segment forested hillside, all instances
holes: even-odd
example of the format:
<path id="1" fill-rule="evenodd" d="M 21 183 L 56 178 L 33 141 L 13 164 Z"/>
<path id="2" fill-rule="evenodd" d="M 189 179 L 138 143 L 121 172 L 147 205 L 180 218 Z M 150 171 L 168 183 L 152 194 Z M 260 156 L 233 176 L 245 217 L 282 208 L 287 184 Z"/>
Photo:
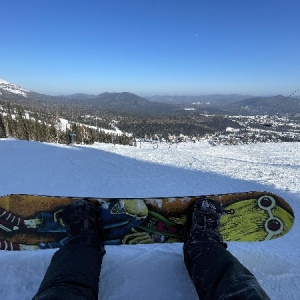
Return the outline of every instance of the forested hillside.
<path id="1" fill-rule="evenodd" d="M 71 121 L 67 121 L 58 117 L 58 115 L 47 114 L 40 111 L 26 111 L 20 106 L 15 107 L 8 103 L 5 105 L 0 105 L 0 138 L 11 137 L 24 140 L 28 140 L 46 142 L 52 142 L 66 144 L 76 143 L 83 144 L 91 144 L 95 142 L 111 142 L 121 144 L 127 144 L 131 143 L 131 137 L 124 134 L 118 134 L 108 133 L 95 127 L 82 124 Z"/>

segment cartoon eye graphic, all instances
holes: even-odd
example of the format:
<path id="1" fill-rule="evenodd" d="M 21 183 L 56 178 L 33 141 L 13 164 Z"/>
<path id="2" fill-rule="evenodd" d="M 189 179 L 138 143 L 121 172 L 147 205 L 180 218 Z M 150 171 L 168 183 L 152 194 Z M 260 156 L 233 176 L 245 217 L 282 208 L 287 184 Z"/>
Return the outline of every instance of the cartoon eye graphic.
<path id="1" fill-rule="evenodd" d="M 272 232 L 273 234 L 277 234 L 281 232 L 282 232 L 283 228 L 283 226 L 282 222 L 278 219 L 274 218 L 275 219 L 269 219 L 266 223 L 266 230 L 267 228 L 269 233 Z"/>
<path id="2" fill-rule="evenodd" d="M 276 204 L 276 202 L 274 198 L 269 196 L 263 196 L 258 199 L 258 206 L 262 209 L 267 210 L 271 210 Z"/>
<path id="3" fill-rule="evenodd" d="M 269 216 L 269 218 L 265 221 L 264 225 L 266 232 L 267 230 L 268 236 L 267 235 L 266 240 L 270 239 L 275 235 L 279 234 L 283 231 L 284 227 L 283 222 L 279 219 L 273 216 L 272 210 L 275 206 L 276 205 L 276 201 L 273 197 L 269 196 L 263 196 L 259 198 L 257 203 L 259 207 L 267 212 Z"/>

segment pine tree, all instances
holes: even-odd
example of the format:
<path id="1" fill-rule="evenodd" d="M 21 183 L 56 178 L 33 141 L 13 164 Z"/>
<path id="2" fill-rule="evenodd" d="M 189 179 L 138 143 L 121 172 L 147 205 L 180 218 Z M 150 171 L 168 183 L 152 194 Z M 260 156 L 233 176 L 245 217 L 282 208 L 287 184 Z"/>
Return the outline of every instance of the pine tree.
<path id="1" fill-rule="evenodd" d="M 49 128 L 49 134 L 48 132 L 49 141 L 47 142 L 57 142 L 57 131 L 54 125 L 55 124 L 51 124 Z"/>
<path id="2" fill-rule="evenodd" d="M 7 102 L 6 112 L 7 110 L 6 119 L 5 117 L 6 129 L 6 135 L 10 137 L 15 136 L 15 132 L 14 130 L 15 126 L 12 114 L 12 109 L 10 104 L 8 103 Z"/>
<path id="3" fill-rule="evenodd" d="M 28 124 L 26 118 L 23 117 L 23 110 L 22 112 L 21 108 L 17 108 L 16 125 L 16 137 L 19 139 L 29 140 L 29 131 Z"/>
<path id="4" fill-rule="evenodd" d="M 40 132 L 39 134 L 40 125 L 38 115 L 36 112 L 34 115 L 34 119 L 32 129 L 32 136 L 33 140 L 37 141 L 39 140 Z"/>
<path id="5" fill-rule="evenodd" d="M 47 126 L 43 121 L 41 124 L 40 122 L 39 131 L 39 138 L 38 140 L 42 142 L 47 142 L 48 137 L 47 132 Z"/>
<path id="6" fill-rule="evenodd" d="M 8 137 L 6 135 L 6 131 L 2 117 L 1 113 L 0 115 L 0 138 L 4 138 Z"/>

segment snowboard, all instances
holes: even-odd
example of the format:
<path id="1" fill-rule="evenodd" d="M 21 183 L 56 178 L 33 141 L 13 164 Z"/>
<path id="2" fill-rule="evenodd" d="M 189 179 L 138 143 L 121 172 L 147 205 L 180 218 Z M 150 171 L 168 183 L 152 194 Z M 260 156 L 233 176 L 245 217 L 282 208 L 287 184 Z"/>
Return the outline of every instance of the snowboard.
<path id="1" fill-rule="evenodd" d="M 0 249 L 17 251 L 56 248 L 63 246 L 67 237 L 61 214 L 64 207 L 76 199 L 85 199 L 92 202 L 98 207 L 102 224 L 104 229 L 106 245 L 120 245 L 183 242 L 187 212 L 190 205 L 200 198 L 206 197 L 219 201 L 229 213 L 222 216 L 220 222 L 220 233 L 225 241 L 263 241 L 278 238 L 285 234 L 292 228 L 294 220 L 293 210 L 285 200 L 279 196 L 269 192 L 253 191 L 236 193 L 194 196 L 153 198 L 123 198 L 71 197 L 13 194 L 0 197 Z"/>

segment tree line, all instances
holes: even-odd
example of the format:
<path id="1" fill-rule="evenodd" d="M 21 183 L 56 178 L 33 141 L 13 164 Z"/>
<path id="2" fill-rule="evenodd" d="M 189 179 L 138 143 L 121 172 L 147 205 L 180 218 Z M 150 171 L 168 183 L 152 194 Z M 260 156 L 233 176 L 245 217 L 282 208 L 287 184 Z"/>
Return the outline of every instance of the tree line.
<path id="1" fill-rule="evenodd" d="M 5 103 L 0 106 L 0 138 L 12 137 L 17 139 L 35 141 L 66 144 L 92 144 L 95 142 L 99 142 L 121 144 L 132 144 L 132 138 L 123 134 L 124 135 L 116 135 L 112 133 L 107 133 L 99 129 L 94 128 L 74 122 L 70 122 L 64 125 L 57 116 L 35 112 L 30 112 L 26 111 L 20 106 L 13 107 L 10 103 Z"/>
<path id="2" fill-rule="evenodd" d="M 190 138 L 195 137 L 197 138 L 205 136 L 207 134 L 212 134 L 218 131 L 222 131 L 226 129 L 226 127 L 237 127 L 238 125 L 232 121 L 221 116 L 206 116 L 197 113 L 193 114 L 188 114 L 179 116 L 159 117 L 136 118 L 132 117 L 124 117 L 118 121 L 118 128 L 125 132 L 130 132 L 135 136 L 141 138 L 154 137 L 168 141 L 171 136 L 178 136 L 182 135 L 190 137 Z"/>

